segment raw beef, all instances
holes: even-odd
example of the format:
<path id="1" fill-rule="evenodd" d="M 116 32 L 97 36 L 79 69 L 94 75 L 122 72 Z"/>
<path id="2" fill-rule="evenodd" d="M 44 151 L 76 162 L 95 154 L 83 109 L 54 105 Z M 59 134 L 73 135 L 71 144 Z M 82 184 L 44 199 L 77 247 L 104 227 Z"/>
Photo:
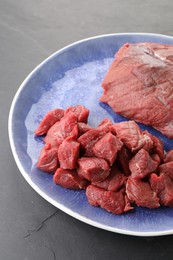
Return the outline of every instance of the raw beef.
<path id="1" fill-rule="evenodd" d="M 81 105 L 76 105 L 78 106 L 71 106 L 67 108 L 64 112 L 64 115 L 70 114 L 74 113 L 76 115 L 77 119 L 78 122 L 82 122 L 87 123 L 88 118 L 89 114 L 89 110 L 85 107 Z"/>
<path id="2" fill-rule="evenodd" d="M 95 157 L 83 157 L 79 159 L 78 160 L 78 167 L 77 172 L 78 170 L 78 175 L 82 178 L 84 178 L 90 181 L 102 181 L 106 179 L 110 173 L 110 168 L 108 164 L 104 159 Z"/>
<path id="3" fill-rule="evenodd" d="M 126 176 L 129 176 L 131 173 L 129 167 L 129 162 L 130 160 L 133 156 L 132 152 L 123 146 L 119 152 L 118 151 L 118 156 L 117 163 L 120 167 Z"/>
<path id="4" fill-rule="evenodd" d="M 169 150 L 166 154 L 164 160 L 165 164 L 167 162 L 169 162 L 173 161 L 173 150 Z"/>
<path id="5" fill-rule="evenodd" d="M 89 183 L 87 180 L 83 179 L 80 178 L 77 173 L 76 170 L 70 170 L 59 168 L 58 168 L 55 173 L 53 177 L 54 183 L 60 185 L 65 188 L 74 189 L 86 189 L 86 188 Z"/>
<path id="6" fill-rule="evenodd" d="M 138 125 L 133 121 L 124 121 L 126 122 L 122 122 L 114 124 L 111 128 L 112 133 L 117 134 L 118 137 L 130 151 L 135 152 L 142 148 L 143 147 L 145 147 L 146 150 L 150 150 L 153 146 L 153 142 L 149 136 L 142 132 Z"/>
<path id="7" fill-rule="evenodd" d="M 104 92 L 100 100 L 110 105 L 115 112 L 133 120 L 152 126 L 168 137 L 173 138 L 173 45 L 154 43 L 135 43 L 133 44 L 126 44 L 117 52 L 116 57 L 102 83 L 102 85 Z"/>
<path id="8" fill-rule="evenodd" d="M 80 144 L 71 137 L 67 137 L 62 143 L 59 147 L 58 152 L 58 157 L 60 165 L 61 168 L 66 169 L 73 169 L 77 168 L 77 161 L 79 156 L 79 152 Z"/>
<path id="9" fill-rule="evenodd" d="M 131 176 L 135 179 L 138 180 L 144 178 L 151 173 L 155 171 L 158 166 L 158 163 L 154 160 L 151 157 L 147 151 L 143 149 L 140 149 L 136 154 L 130 161 L 129 163 L 129 167 L 131 172 Z"/>
<path id="10" fill-rule="evenodd" d="M 154 174 L 155 173 L 151 174 L 150 179 L 151 188 L 156 192 L 160 200 L 160 204 L 166 206 L 173 207 L 173 182 L 170 177 L 166 174 L 165 173 L 161 173 L 160 176 L 156 176 L 158 175 Z"/>
<path id="11" fill-rule="evenodd" d="M 63 117 L 60 121 L 55 123 L 48 131 L 46 137 L 44 138 L 44 142 L 47 144 L 51 144 L 52 147 L 59 147 L 62 142 L 69 136 L 73 137 L 75 139 L 77 138 L 78 134 L 77 118 L 76 117 L 73 113 L 69 114 Z"/>
<path id="12" fill-rule="evenodd" d="M 45 145 L 41 151 L 37 164 L 37 168 L 38 168 L 43 171 L 51 173 L 54 173 L 59 166 L 59 164 L 57 150 L 56 148 L 51 148 L 51 145 Z"/>
<path id="13" fill-rule="evenodd" d="M 159 167 L 159 171 L 160 173 L 164 173 L 170 176 L 171 179 L 173 179 L 173 161 L 169 161 L 171 162 L 167 162 L 165 163 L 160 165 Z"/>
<path id="14" fill-rule="evenodd" d="M 82 122 L 78 122 L 78 135 L 80 136 L 86 132 L 92 129 L 92 127 L 87 124 Z"/>
<path id="15" fill-rule="evenodd" d="M 105 180 L 101 181 L 93 181 L 92 183 L 93 185 L 104 189 L 107 190 L 116 192 L 117 191 L 125 185 L 127 177 L 121 172 L 120 172 L 116 166 L 117 165 L 113 165 L 111 169 L 111 173 L 110 174 Z"/>
<path id="16" fill-rule="evenodd" d="M 157 208 L 160 206 L 159 199 L 157 196 L 156 192 L 152 190 L 148 182 L 145 182 L 141 180 L 136 180 L 131 177 L 129 177 L 127 181 L 126 188 L 126 192 L 129 199 L 131 203 L 135 202 L 137 206 L 141 206 L 151 208 Z"/>
<path id="17" fill-rule="evenodd" d="M 35 135 L 39 136 L 47 133 L 47 132 L 50 128 L 52 126 L 57 122 L 61 120 L 60 119 L 64 116 L 64 110 L 59 108 L 58 108 L 56 109 L 55 109 L 47 113 L 44 117 L 40 123 L 38 127 L 35 131 Z"/>
<path id="18" fill-rule="evenodd" d="M 109 164 L 110 165 L 112 165 L 114 162 L 117 156 L 118 151 L 122 148 L 123 144 L 117 137 L 112 134 L 112 133 L 109 132 L 103 136 L 94 146 L 93 149 L 94 155 L 100 158 L 102 158 L 106 160 Z"/>
<path id="19" fill-rule="evenodd" d="M 99 206 L 104 209 L 105 209 L 109 212 L 111 212 L 115 214 L 122 214 L 124 211 L 125 206 L 124 191 L 122 190 L 118 192 L 107 191 L 101 188 L 96 187 L 93 185 L 89 185 L 86 190 L 86 195 L 90 204 L 94 206 Z"/>

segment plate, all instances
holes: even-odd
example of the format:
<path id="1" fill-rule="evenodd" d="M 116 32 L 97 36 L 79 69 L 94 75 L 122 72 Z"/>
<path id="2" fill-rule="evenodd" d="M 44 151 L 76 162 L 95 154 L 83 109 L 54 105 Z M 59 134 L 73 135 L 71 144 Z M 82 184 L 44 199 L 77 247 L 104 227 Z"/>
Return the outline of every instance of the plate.
<path id="1" fill-rule="evenodd" d="M 43 143 L 40 138 L 35 138 L 33 133 L 42 118 L 48 111 L 58 107 L 65 108 L 70 105 L 74 105 L 81 104 L 90 109 L 89 124 L 95 127 L 103 118 L 109 118 L 116 123 L 126 119 L 114 113 L 109 107 L 98 102 L 102 92 L 101 83 L 113 59 L 114 55 L 124 43 L 149 42 L 156 42 L 173 44 L 173 37 L 155 34 L 137 33 L 122 33 L 97 36 L 76 42 L 58 51 L 49 57 L 33 70 L 24 81 L 19 88 L 13 100 L 10 111 L 9 118 L 9 137 L 13 155 L 20 171 L 28 183 L 44 198 L 53 205 L 68 214 L 84 222 L 99 228 L 119 233 L 140 236 L 156 236 L 160 235 L 173 234 L 173 209 L 162 207 L 158 209 L 148 209 L 140 207 L 136 207 L 134 211 L 121 215 L 116 215 L 109 213 L 102 209 L 89 205 L 84 191 L 69 190 L 53 184 L 52 175 L 44 173 L 35 167 Z M 173 141 L 167 138 L 155 130 L 140 124 L 143 129 L 146 129 L 163 140 L 164 144 L 166 150 L 173 149 Z"/>

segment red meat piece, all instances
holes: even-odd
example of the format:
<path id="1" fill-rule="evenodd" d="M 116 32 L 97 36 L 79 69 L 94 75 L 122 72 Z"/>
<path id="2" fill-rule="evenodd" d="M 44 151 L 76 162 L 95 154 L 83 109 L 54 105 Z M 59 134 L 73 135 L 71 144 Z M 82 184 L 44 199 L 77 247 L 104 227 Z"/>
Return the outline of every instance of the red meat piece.
<path id="1" fill-rule="evenodd" d="M 78 135 L 80 136 L 86 132 L 92 129 L 92 127 L 87 124 L 82 122 L 78 122 Z"/>
<path id="2" fill-rule="evenodd" d="M 115 112 L 129 118 L 147 125 L 151 125 L 152 126 L 166 135 L 171 138 L 173 137 L 173 90 L 172 86 L 173 78 L 173 45 L 157 43 L 136 43 L 132 44 L 126 44 L 117 52 L 116 57 L 102 83 L 104 93 L 101 98 L 101 101 L 110 105 Z"/>
<path id="3" fill-rule="evenodd" d="M 137 124 L 133 121 L 124 121 L 126 122 L 122 122 L 114 124 L 111 129 L 112 133 L 117 134 L 118 137 L 130 151 L 134 152 L 137 151 L 143 147 L 147 150 L 151 150 L 153 146 L 153 142 L 149 136 L 145 134 L 143 134 L 141 130 Z"/>
<path id="4" fill-rule="evenodd" d="M 61 168 L 66 169 L 75 169 L 77 166 L 77 161 L 79 156 L 79 152 L 80 144 L 76 141 L 73 140 L 72 137 L 67 137 L 62 143 L 59 147 L 58 151 L 58 155 L 60 166 Z"/>
<path id="5" fill-rule="evenodd" d="M 150 137 L 153 142 L 153 146 L 151 150 L 153 154 L 154 153 L 155 153 L 159 155 L 161 161 L 163 160 L 164 156 L 164 152 L 163 143 L 160 139 L 155 136 L 151 134 L 147 131 L 145 131 L 142 133 Z"/>
<path id="6" fill-rule="evenodd" d="M 133 210 L 134 208 L 131 204 L 131 203 L 127 195 L 125 193 L 125 205 L 124 212 L 127 212 Z"/>
<path id="7" fill-rule="evenodd" d="M 81 144 L 81 148 L 84 150 L 85 154 L 85 156 L 94 156 L 93 148 L 94 146 L 97 142 L 99 140 L 109 131 L 109 127 L 102 127 L 102 129 L 98 127 L 99 128 L 92 129 L 86 132 L 82 135 L 79 137 L 77 141 Z"/>
<path id="8" fill-rule="evenodd" d="M 59 166 L 59 164 L 57 150 L 56 148 L 51 148 L 51 145 L 45 145 L 41 151 L 37 164 L 37 168 L 38 168 L 43 171 L 51 173 L 54 173 Z"/>
<path id="9" fill-rule="evenodd" d="M 129 167 L 129 162 L 130 160 L 133 156 L 132 152 L 128 150 L 128 149 L 123 146 L 119 152 L 118 153 L 118 160 L 117 160 L 123 172 L 126 176 L 129 176 L 131 173 Z"/>
<path id="10" fill-rule="evenodd" d="M 164 173 L 168 175 L 169 175 L 169 176 L 173 181 L 173 162 L 171 161 L 172 162 L 168 162 L 160 165 L 159 167 L 159 171 L 160 173 Z"/>
<path id="11" fill-rule="evenodd" d="M 64 116 L 64 110 L 59 108 L 55 109 L 47 113 L 44 117 L 40 123 L 38 127 L 35 131 L 35 135 L 39 136 L 42 135 L 46 134 L 47 132 L 50 128 L 52 126 L 57 122 L 61 120 L 60 119 Z"/>
<path id="12" fill-rule="evenodd" d="M 103 181 L 93 181 L 92 184 L 93 185 L 104 189 L 107 190 L 116 192 L 117 191 L 124 186 L 124 185 L 126 181 L 127 177 L 117 169 L 116 165 L 113 165 L 111 169 L 111 172 L 109 176 Z"/>
<path id="13" fill-rule="evenodd" d="M 99 125 L 98 125 L 96 129 L 101 130 L 99 131 L 104 131 L 105 133 L 109 132 L 113 124 L 111 120 L 107 118 L 106 118 L 104 119 L 103 119 Z"/>
<path id="14" fill-rule="evenodd" d="M 63 117 L 60 121 L 56 123 L 49 129 L 45 138 L 44 139 L 45 143 L 50 144 L 51 144 L 51 146 L 59 147 L 60 144 L 69 136 L 74 137 L 72 138 L 76 139 L 78 135 L 78 132 L 77 119 L 75 115 L 69 113 L 69 114 Z"/>
<path id="15" fill-rule="evenodd" d="M 82 122 L 87 123 L 89 114 L 89 110 L 85 107 L 81 105 L 77 105 L 75 106 L 71 106 L 67 108 L 64 112 L 64 116 L 65 115 L 73 113 L 77 116 L 77 120 L 78 122 Z"/>
<path id="16" fill-rule="evenodd" d="M 158 176 L 154 173 L 150 175 L 150 181 L 151 187 L 157 194 L 160 200 L 160 204 L 166 206 L 173 207 L 173 182 L 170 177 L 166 174 L 165 173 L 161 173 L 160 176 Z"/>
<path id="17" fill-rule="evenodd" d="M 158 168 L 161 162 L 160 156 L 157 154 L 152 154 L 150 155 L 153 160 L 157 163 L 157 167 L 155 168 Z"/>
<path id="18" fill-rule="evenodd" d="M 136 180 L 130 177 L 129 177 L 127 181 L 126 188 L 126 193 L 131 203 L 135 202 L 137 206 L 140 206 L 150 208 L 157 208 L 161 205 L 159 203 L 159 199 L 157 196 L 156 192 L 152 190 L 148 182 L 145 182 L 141 180 Z"/>
<path id="19" fill-rule="evenodd" d="M 109 164 L 110 165 L 112 165 L 115 160 L 117 156 L 118 151 L 120 150 L 123 145 L 123 143 L 115 136 L 111 133 L 109 132 L 106 134 L 94 145 L 93 150 L 94 153 L 97 157 L 105 159 Z"/>
<path id="20" fill-rule="evenodd" d="M 166 162 L 170 162 L 173 161 L 173 150 L 169 150 L 166 154 L 165 158 L 164 159 L 165 164 Z"/>
<path id="21" fill-rule="evenodd" d="M 141 179 L 145 177 L 149 174 L 155 171 L 158 165 L 158 163 L 152 159 L 148 152 L 146 150 L 142 149 L 140 150 L 139 150 L 137 154 L 131 159 L 129 163 L 129 167 L 131 172 L 131 176 L 135 179 L 137 180 Z"/>
<path id="22" fill-rule="evenodd" d="M 83 157 L 79 159 L 78 160 L 78 167 L 77 172 L 78 170 L 78 175 L 82 178 L 84 178 L 90 181 L 102 181 L 106 179 L 110 173 L 110 168 L 106 161 L 104 159 L 95 157 Z"/>
<path id="23" fill-rule="evenodd" d="M 55 173 L 53 177 L 54 183 L 57 184 L 58 184 L 65 188 L 74 189 L 86 189 L 86 188 L 89 183 L 87 180 L 83 179 L 80 178 L 77 173 L 76 170 L 72 170 L 66 169 L 58 168 Z"/>
<path id="24" fill-rule="evenodd" d="M 89 185 L 86 190 L 86 195 L 90 204 L 94 206 L 99 206 L 104 209 L 115 214 L 122 214 L 124 211 L 125 204 L 124 195 L 124 191 L 115 192 L 109 191 L 105 191 L 104 189 L 96 187 L 93 185 Z"/>

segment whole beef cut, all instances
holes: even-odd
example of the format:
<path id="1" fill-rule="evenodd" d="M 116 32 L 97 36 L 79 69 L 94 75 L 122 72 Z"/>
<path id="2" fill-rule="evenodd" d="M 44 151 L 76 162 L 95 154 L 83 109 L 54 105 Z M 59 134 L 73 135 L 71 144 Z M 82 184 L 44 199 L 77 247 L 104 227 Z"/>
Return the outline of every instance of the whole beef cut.
<path id="1" fill-rule="evenodd" d="M 102 83 L 102 85 L 104 92 L 100 100 L 110 105 L 115 112 L 126 117 L 153 127 L 161 132 L 169 138 L 173 138 L 173 45 L 154 43 L 143 43 L 129 44 L 127 43 L 118 51 L 112 64 L 107 74 Z"/>

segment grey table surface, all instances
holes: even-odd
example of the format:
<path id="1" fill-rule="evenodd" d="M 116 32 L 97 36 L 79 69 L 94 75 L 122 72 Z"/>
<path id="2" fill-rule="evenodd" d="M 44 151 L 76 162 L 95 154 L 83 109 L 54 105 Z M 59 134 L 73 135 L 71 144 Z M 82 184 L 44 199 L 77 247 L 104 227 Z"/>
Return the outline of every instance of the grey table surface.
<path id="1" fill-rule="evenodd" d="M 69 216 L 48 203 L 30 187 L 19 172 L 12 155 L 8 139 L 8 132 L 7 128 L 9 111 L 12 100 L 20 84 L 34 67 L 55 51 L 75 41 L 96 35 L 117 32 L 150 32 L 173 35 L 173 0 L 167 0 L 162 1 L 154 0 L 90 0 L 86 1 L 74 0 L 0 0 L 0 116 L 1 121 L 0 155 L 0 163 L 1 167 L 0 174 L 0 260 L 41 260 L 48 259 L 53 260 L 58 259 L 67 260 L 72 259 L 76 260 L 85 259 L 129 259 L 173 259 L 173 236 L 155 237 L 145 238 L 122 235 L 98 229 L 83 223 Z"/>

